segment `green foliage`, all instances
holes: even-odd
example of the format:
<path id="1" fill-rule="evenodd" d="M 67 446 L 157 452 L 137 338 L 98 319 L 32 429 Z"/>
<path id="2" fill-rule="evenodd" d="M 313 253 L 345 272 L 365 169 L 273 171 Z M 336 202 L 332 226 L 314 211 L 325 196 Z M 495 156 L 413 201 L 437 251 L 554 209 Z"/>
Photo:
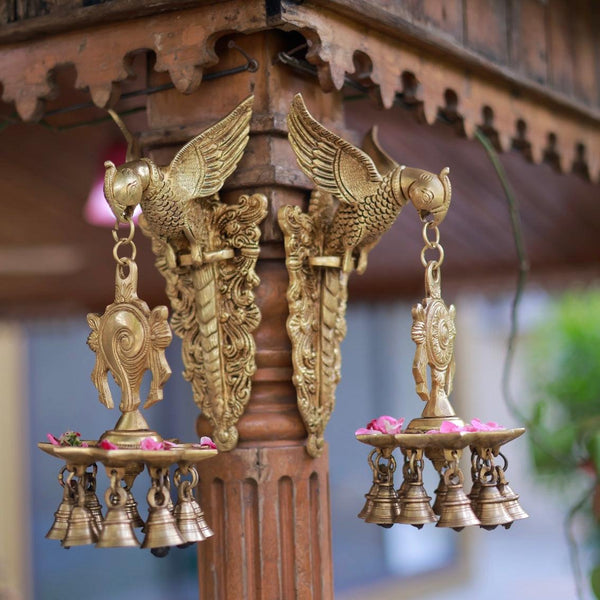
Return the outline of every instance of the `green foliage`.
<path id="1" fill-rule="evenodd" d="M 570 293 L 557 300 L 549 317 L 534 337 L 531 348 L 534 361 L 531 371 L 535 398 L 530 423 L 534 435 L 530 436 L 532 454 L 536 470 L 554 484 L 570 487 L 583 478 L 587 488 L 595 481 L 597 486 L 600 474 L 600 290 L 581 293 Z M 589 528 L 589 542 L 595 547 L 597 566 L 592 570 L 590 582 L 595 597 L 600 598 L 600 533 L 588 502 L 585 506 L 590 522 L 597 526 Z"/>
<path id="2" fill-rule="evenodd" d="M 535 465 L 540 473 L 569 478 L 575 466 L 594 465 L 596 472 L 600 472 L 600 291 L 566 295 L 557 301 L 550 316 L 534 337 L 533 350 L 534 363 L 532 371 L 536 399 L 530 421 L 538 433 L 536 439 L 542 438 L 546 442 L 541 448 L 537 445 L 532 447 Z M 550 454 L 546 445 L 553 450 Z M 557 462 L 556 455 L 562 459 Z"/>
<path id="3" fill-rule="evenodd" d="M 594 568 L 591 574 L 591 583 L 592 589 L 596 597 L 596 598 L 600 598 L 600 566 L 596 566 L 598 567 Z"/>

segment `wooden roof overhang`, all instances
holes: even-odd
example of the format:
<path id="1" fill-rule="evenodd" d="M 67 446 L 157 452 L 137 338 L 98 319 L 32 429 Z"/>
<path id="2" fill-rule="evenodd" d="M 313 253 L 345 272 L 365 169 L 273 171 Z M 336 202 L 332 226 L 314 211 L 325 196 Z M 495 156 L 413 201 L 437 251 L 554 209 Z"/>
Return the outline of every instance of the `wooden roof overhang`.
<path id="1" fill-rule="evenodd" d="M 90 98 L 99 109 L 129 106 L 120 100 L 120 91 L 148 84 L 135 63 L 140 54 L 154 53 L 153 68 L 174 84 L 177 93 L 192 94 L 202 83 L 203 74 L 219 68 L 219 39 L 232 34 L 248 34 L 271 29 L 303 34 L 309 49 L 298 57 L 315 72 L 324 91 L 341 90 L 348 79 L 379 101 L 346 101 L 347 128 L 361 134 L 374 120 L 386 125 L 381 134 L 383 146 L 399 161 L 436 171 L 449 163 L 454 190 L 453 205 L 441 232 L 446 253 L 445 280 L 462 284 L 494 280 L 515 274 L 515 255 L 505 203 L 498 180 L 481 147 L 471 139 L 479 126 L 496 145 L 520 202 L 533 273 L 545 279 L 584 273 L 586 278 L 598 276 L 597 233 L 600 229 L 597 180 L 600 175 L 600 61 L 598 53 L 599 6 L 591 0 L 568 3 L 564 0 L 483 3 L 473 0 L 416 1 L 410 2 L 347 0 L 293 2 L 236 0 L 167 1 L 115 0 L 84 8 L 81 1 L 65 0 L 40 4 L 40 14 L 18 11 L 37 3 L 0 2 L 0 18 L 11 21 L 0 27 L 0 79 L 8 120 L 12 105 L 21 120 L 35 123 L 49 109 Z M 107 247 L 107 232 L 84 223 L 81 207 L 102 159 L 98 150 L 118 137 L 110 123 L 57 134 L 36 126 L 18 124 L 3 129 L 0 147 L 3 218 L 0 224 L 0 307 L 17 310 L 46 301 L 52 305 L 100 307 L 110 299 L 111 262 L 97 258 Z M 353 298 L 390 296 L 421 289 L 419 254 L 421 242 L 418 220 L 403 215 L 371 256 L 371 266 L 363 278 L 353 277 Z M 9 266 L 34 251 L 63 251 L 64 267 L 33 275 Z M 144 269 L 148 300 L 162 295 L 163 283 L 153 269 Z M 57 75 L 69 64 L 73 78 L 65 86 Z M 149 120 L 145 140 L 152 144 L 152 124 Z M 281 184 L 298 174 L 280 173 Z M 290 34 L 290 51 L 300 38 Z M 282 124 L 285 114 L 268 116 Z M 181 140 L 193 133 L 187 129 L 180 131 Z M 267 68 L 291 68 L 281 62 Z M 140 260 L 152 263 L 149 252 Z"/>

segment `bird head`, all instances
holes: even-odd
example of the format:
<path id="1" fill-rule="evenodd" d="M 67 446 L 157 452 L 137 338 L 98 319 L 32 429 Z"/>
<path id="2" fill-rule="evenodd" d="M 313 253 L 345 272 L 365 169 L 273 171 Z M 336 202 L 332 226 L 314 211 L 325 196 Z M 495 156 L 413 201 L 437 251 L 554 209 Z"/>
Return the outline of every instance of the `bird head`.
<path id="1" fill-rule="evenodd" d="M 147 160 L 141 159 L 125 163 L 117 168 L 110 160 L 103 163 L 106 169 L 104 183 L 104 193 L 107 201 L 112 211 L 119 222 L 126 222 L 131 216 L 136 205 L 141 202 L 145 190 L 148 186 L 150 178 L 150 169 Z"/>
<path id="2" fill-rule="evenodd" d="M 419 169 L 407 167 L 400 167 L 400 187 L 404 196 L 411 201 L 417 210 L 422 220 L 431 220 L 438 226 L 445 217 L 451 201 L 451 184 L 448 176 L 449 168 L 444 168 L 439 175 Z"/>

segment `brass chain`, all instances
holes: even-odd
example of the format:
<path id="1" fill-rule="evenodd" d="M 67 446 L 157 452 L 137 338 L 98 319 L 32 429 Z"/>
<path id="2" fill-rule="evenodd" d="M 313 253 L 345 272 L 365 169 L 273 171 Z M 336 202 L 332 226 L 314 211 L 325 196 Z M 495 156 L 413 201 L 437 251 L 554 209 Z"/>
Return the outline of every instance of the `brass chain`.
<path id="1" fill-rule="evenodd" d="M 444 260 L 444 251 L 442 246 L 440 243 L 440 231 L 436 224 L 432 220 L 424 223 L 422 235 L 425 245 L 421 252 L 421 262 L 423 267 L 427 267 L 429 263 L 433 263 L 435 269 L 439 269 L 442 265 Z M 427 260 L 425 255 L 427 250 L 437 250 L 438 254 L 437 260 Z M 428 233 L 430 230 L 433 234 L 434 238 L 430 240 Z"/>
<path id="2" fill-rule="evenodd" d="M 112 235 L 115 242 L 115 245 L 113 249 L 113 256 L 115 260 L 121 267 L 125 267 L 129 261 L 135 261 L 137 251 L 135 243 L 132 241 L 135 233 L 135 226 L 131 217 L 127 217 L 127 222 L 129 225 L 129 234 L 125 237 L 119 237 L 119 222 L 117 221 L 112 231 Z M 129 246 L 131 250 L 131 255 L 128 257 L 120 257 L 118 253 L 119 248 Z"/>

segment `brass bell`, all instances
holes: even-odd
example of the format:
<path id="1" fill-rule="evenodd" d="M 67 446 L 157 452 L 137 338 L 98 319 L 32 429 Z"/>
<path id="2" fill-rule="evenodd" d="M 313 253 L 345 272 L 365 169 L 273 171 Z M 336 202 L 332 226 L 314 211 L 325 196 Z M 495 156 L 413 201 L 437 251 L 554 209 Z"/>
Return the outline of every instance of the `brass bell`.
<path id="1" fill-rule="evenodd" d="M 62 541 L 62 545 L 66 548 L 83 545 L 94 544 L 98 541 L 98 537 L 95 531 L 94 521 L 90 511 L 82 505 L 78 505 L 73 507 L 69 520 L 68 527 L 65 537 Z"/>
<path id="2" fill-rule="evenodd" d="M 94 528 L 96 532 L 96 535 L 99 535 L 104 525 L 104 518 L 102 515 L 102 505 L 96 495 L 96 477 L 91 473 L 85 473 L 84 478 L 85 476 L 85 494 L 84 503 L 86 508 L 92 513 L 92 517 L 94 520 Z"/>
<path id="3" fill-rule="evenodd" d="M 470 491 L 467 497 L 470 499 L 471 507 L 475 514 L 477 514 L 479 496 L 482 485 L 480 479 L 474 480 Z"/>
<path id="4" fill-rule="evenodd" d="M 409 485 L 410 481 L 405 478 L 400 486 L 397 491 L 397 495 L 400 501 L 403 498 Z"/>
<path id="5" fill-rule="evenodd" d="M 205 519 L 204 513 L 201 507 L 192 495 L 191 500 L 190 500 L 195 512 L 198 525 L 204 537 L 207 538 L 211 537 L 215 534 L 207 523 Z"/>
<path id="6" fill-rule="evenodd" d="M 49 539 L 62 541 L 66 535 L 68 527 L 69 520 L 74 504 L 72 493 L 67 485 L 64 485 L 63 490 L 63 498 L 57 510 L 54 514 L 54 521 L 51 527 L 45 537 Z"/>
<path id="7" fill-rule="evenodd" d="M 434 514 L 440 516 L 442 512 L 442 508 L 447 494 L 448 488 L 444 480 L 444 476 L 441 476 L 439 484 L 435 491 L 435 501 L 432 507 Z"/>
<path id="8" fill-rule="evenodd" d="M 121 547 L 139 547 L 139 542 L 135 535 L 132 522 L 128 514 L 125 506 L 127 501 L 127 492 L 119 486 L 114 489 L 109 488 L 105 495 L 105 499 L 108 509 L 102 530 L 96 547 L 102 548 Z"/>
<path id="9" fill-rule="evenodd" d="M 182 537 L 186 543 L 200 542 L 206 539 L 199 526 L 194 507 L 189 499 L 180 499 L 175 506 L 174 511 L 174 516 L 176 520 L 177 527 Z"/>
<path id="10" fill-rule="evenodd" d="M 369 491 L 365 496 L 366 500 L 364 506 L 358 514 L 358 518 L 364 519 L 369 513 L 372 509 L 373 505 L 373 500 L 376 496 L 378 491 L 379 485 L 377 482 L 374 482 Z"/>
<path id="11" fill-rule="evenodd" d="M 400 514 L 394 522 L 404 524 L 410 524 L 420 529 L 424 524 L 434 522 L 438 520 L 430 505 L 431 498 L 428 496 L 420 479 L 408 483 L 403 497 L 400 503 Z"/>
<path id="12" fill-rule="evenodd" d="M 444 501 L 443 502 L 439 520 L 436 527 L 450 527 L 457 531 L 462 530 L 465 526 L 479 525 L 480 523 L 473 511 L 470 502 L 465 493 L 461 483 L 454 485 L 448 485 Z"/>
<path id="13" fill-rule="evenodd" d="M 127 491 L 127 500 L 124 508 L 131 523 L 134 528 L 144 528 L 144 522 L 139 513 L 136 502 L 131 491 Z"/>
<path id="14" fill-rule="evenodd" d="M 507 510 L 505 506 L 505 500 L 494 483 L 481 484 L 476 506 L 474 512 L 481 523 L 481 527 L 488 530 L 493 530 L 499 525 L 505 525 L 512 522 L 512 518 Z"/>
<path id="15" fill-rule="evenodd" d="M 371 509 L 365 517 L 365 522 L 377 524 L 387 528 L 392 527 L 394 523 L 400 514 L 400 503 L 392 481 L 379 483 L 376 495 L 372 500 L 372 505 Z"/>
<path id="16" fill-rule="evenodd" d="M 185 542 L 177 528 L 175 519 L 166 506 L 168 505 L 167 490 L 163 487 L 160 491 L 153 487 L 148 494 L 149 511 L 148 518 L 145 524 L 145 537 L 141 547 L 144 548 L 161 548 L 180 545 L 184 544 Z"/>
<path id="17" fill-rule="evenodd" d="M 510 516 L 513 521 L 528 518 L 529 516 L 522 508 L 518 501 L 519 495 L 514 492 L 507 483 L 498 483 L 498 489 L 504 500 L 504 505 Z M 503 525 L 507 530 L 512 524 L 512 522 Z"/>

